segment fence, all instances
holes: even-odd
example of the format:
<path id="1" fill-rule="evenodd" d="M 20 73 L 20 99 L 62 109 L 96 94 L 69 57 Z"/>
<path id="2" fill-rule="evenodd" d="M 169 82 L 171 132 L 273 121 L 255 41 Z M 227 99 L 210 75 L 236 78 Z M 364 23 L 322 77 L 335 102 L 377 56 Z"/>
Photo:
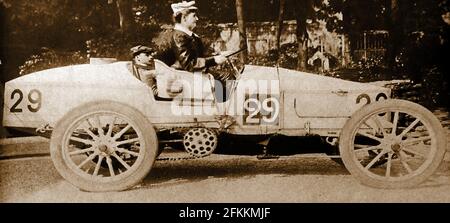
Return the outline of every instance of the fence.
<path id="1" fill-rule="evenodd" d="M 277 28 L 274 22 L 262 22 L 258 23 L 246 23 L 247 41 L 248 51 L 249 55 L 263 55 L 267 54 L 269 50 L 276 48 L 276 30 Z M 221 29 L 220 38 L 216 40 L 213 46 L 216 50 L 236 50 L 239 45 L 239 33 L 236 24 L 230 23 L 225 24 L 220 24 Z M 285 21 L 283 26 L 283 31 L 281 35 L 280 41 L 281 45 L 288 43 L 296 43 L 296 26 L 295 21 Z"/>
<path id="2" fill-rule="evenodd" d="M 386 53 L 387 43 L 389 35 L 387 31 L 381 30 L 375 31 L 368 31 L 364 32 L 357 37 L 352 44 L 353 44 L 353 60 L 356 61 L 363 60 L 367 60 L 373 58 L 379 58 L 384 57 Z"/>
<path id="3" fill-rule="evenodd" d="M 332 58 L 339 61 L 337 65 L 343 66 L 347 65 L 350 60 L 349 44 L 347 40 L 343 35 L 327 31 L 325 22 L 317 22 L 319 23 L 309 25 L 308 30 L 309 37 L 308 46 L 312 51 L 314 65 L 316 60 L 321 60 L 322 68 L 326 70 L 328 68 L 324 64 L 324 60 L 331 60 Z M 276 48 L 276 34 L 277 26 L 275 22 L 261 22 L 257 23 L 247 23 L 247 43 L 249 55 L 257 56 L 266 55 L 271 50 Z M 229 23 L 227 24 L 220 24 L 221 30 L 220 36 L 212 46 L 218 51 L 223 50 L 236 50 L 239 45 L 239 35 L 236 24 Z M 284 22 L 280 40 L 280 44 L 297 43 L 296 30 L 296 20 L 289 20 Z M 317 56 L 316 54 L 320 54 L 322 56 Z"/>

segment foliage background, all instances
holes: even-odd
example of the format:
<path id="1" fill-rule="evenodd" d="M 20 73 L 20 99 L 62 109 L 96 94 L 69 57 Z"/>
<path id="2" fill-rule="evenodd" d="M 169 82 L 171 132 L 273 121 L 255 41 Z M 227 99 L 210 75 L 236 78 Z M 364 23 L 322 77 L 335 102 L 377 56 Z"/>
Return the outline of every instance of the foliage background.
<path id="1" fill-rule="evenodd" d="M 140 43 L 158 48 L 165 39 L 164 32 L 171 23 L 171 15 L 170 4 L 177 0 L 0 0 L 0 57 L 1 61 L 0 70 L 2 83 L 21 75 L 40 70 L 72 64 L 87 63 L 89 56 L 98 57 L 113 57 L 123 61 L 129 59 L 129 48 Z M 326 0 L 285 0 L 284 19 L 294 19 L 303 23 L 314 21 L 318 19 L 327 21 L 328 29 L 348 35 L 352 39 L 365 30 L 374 30 L 381 29 L 390 31 L 390 37 L 387 57 L 364 61 L 353 61 L 351 66 L 332 71 L 326 75 L 359 81 L 367 81 L 408 78 L 421 85 L 422 104 L 429 106 L 449 106 L 448 60 L 449 56 L 449 0 Z M 201 24 L 196 31 L 211 41 L 219 35 L 218 23 L 236 22 L 235 0 L 197 0 Z M 244 12 L 247 22 L 262 21 L 276 21 L 279 15 L 279 0 L 244 0 Z M 279 62 L 280 66 L 296 69 L 302 56 L 296 45 L 285 45 L 281 47 L 278 61 L 278 51 L 270 51 L 265 57 L 249 58 L 249 63 L 272 66 Z M 119 18 L 128 13 L 133 16 L 122 25 Z M 342 13 L 344 20 L 337 19 L 338 12 Z"/>

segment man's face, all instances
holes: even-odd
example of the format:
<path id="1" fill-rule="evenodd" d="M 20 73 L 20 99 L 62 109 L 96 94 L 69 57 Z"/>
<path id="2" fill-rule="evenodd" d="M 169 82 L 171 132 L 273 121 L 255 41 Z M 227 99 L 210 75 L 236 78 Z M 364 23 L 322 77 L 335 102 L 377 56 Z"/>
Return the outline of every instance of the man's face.
<path id="1" fill-rule="evenodd" d="M 187 14 L 182 17 L 182 22 L 185 27 L 192 31 L 196 26 L 198 19 L 196 12 L 192 12 L 188 14 Z"/>
<path id="2" fill-rule="evenodd" d="M 151 55 L 152 54 L 147 52 L 143 52 L 135 56 L 135 62 L 142 65 L 149 65 L 151 64 L 153 60 L 153 56 Z"/>

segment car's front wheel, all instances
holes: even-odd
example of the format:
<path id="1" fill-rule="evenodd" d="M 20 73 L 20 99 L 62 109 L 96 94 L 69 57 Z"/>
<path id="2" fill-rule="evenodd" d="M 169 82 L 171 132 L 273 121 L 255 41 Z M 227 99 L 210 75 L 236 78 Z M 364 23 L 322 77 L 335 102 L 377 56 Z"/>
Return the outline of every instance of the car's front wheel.
<path id="1" fill-rule="evenodd" d="M 158 146 L 158 141 L 154 128 L 140 112 L 124 104 L 107 101 L 102 101 L 83 105 L 72 110 L 59 121 L 54 128 L 50 142 L 51 157 L 56 168 L 61 175 L 72 184 L 85 191 L 118 191 L 127 189 L 137 184 L 149 173 L 156 157 Z"/>
<path id="2" fill-rule="evenodd" d="M 349 172 L 364 184 L 380 188 L 397 188 L 414 186 L 426 180 L 440 165 L 446 150 L 446 136 L 438 119 L 427 109 L 417 104 L 402 100 L 388 100 L 368 105 L 356 112 L 348 121 L 342 130 L 339 144 L 341 157 Z"/>

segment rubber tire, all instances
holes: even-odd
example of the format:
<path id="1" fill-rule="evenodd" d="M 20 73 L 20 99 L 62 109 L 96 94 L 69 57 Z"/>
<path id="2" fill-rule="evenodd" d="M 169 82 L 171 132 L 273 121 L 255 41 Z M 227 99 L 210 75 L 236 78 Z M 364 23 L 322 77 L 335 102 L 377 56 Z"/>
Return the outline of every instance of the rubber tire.
<path id="1" fill-rule="evenodd" d="M 439 120 L 428 110 L 424 107 L 418 104 L 403 100 L 391 99 L 367 105 L 362 108 L 353 114 L 351 118 L 345 124 L 341 133 L 339 148 L 342 160 L 348 171 L 358 180 L 365 185 L 380 188 L 406 188 L 415 186 L 424 181 L 434 173 L 439 166 L 446 152 L 446 134 Z M 422 122 L 431 128 L 429 131 L 436 136 L 436 140 L 437 150 L 430 165 L 420 174 L 403 181 L 385 181 L 372 178 L 359 168 L 359 164 L 354 161 L 352 157 L 353 151 L 351 138 L 355 131 L 361 120 L 376 113 L 390 108 L 399 109 L 402 111 L 407 111 L 411 114 L 421 119 Z"/>
<path id="2" fill-rule="evenodd" d="M 95 102 L 91 102 L 73 109 L 61 118 L 54 128 L 50 141 L 50 149 L 51 157 L 55 167 L 62 177 L 75 186 L 84 191 L 98 192 L 113 191 L 120 191 L 128 189 L 134 186 L 143 180 L 149 173 L 154 163 L 157 154 L 158 146 L 158 141 L 156 133 L 153 127 L 145 117 L 145 116 L 135 109 L 125 104 L 109 101 L 99 101 Z M 127 117 L 131 117 L 134 122 L 134 127 L 140 130 L 142 133 L 146 147 L 144 150 L 143 159 L 137 168 L 130 175 L 116 181 L 106 183 L 96 181 L 88 180 L 76 174 L 72 169 L 68 167 L 63 158 L 62 149 L 63 138 L 70 125 L 80 117 L 88 113 L 97 111 L 110 111 L 119 113 Z"/>

